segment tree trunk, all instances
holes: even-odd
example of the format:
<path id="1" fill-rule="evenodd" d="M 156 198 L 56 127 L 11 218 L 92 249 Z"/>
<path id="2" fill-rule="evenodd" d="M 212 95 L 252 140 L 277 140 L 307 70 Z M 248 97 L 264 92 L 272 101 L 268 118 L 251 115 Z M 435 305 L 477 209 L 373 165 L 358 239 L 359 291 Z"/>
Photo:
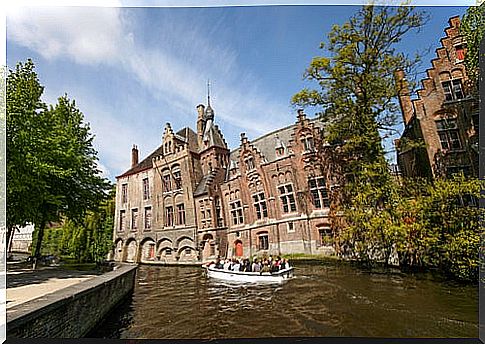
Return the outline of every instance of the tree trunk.
<path id="1" fill-rule="evenodd" d="M 40 258 L 41 254 L 41 248 L 44 231 L 46 223 L 46 221 L 42 220 L 40 225 L 38 229 L 36 244 L 33 256 L 34 256 L 33 261 L 33 270 L 36 270 L 37 266 L 38 259 Z"/>
<path id="2" fill-rule="evenodd" d="M 16 226 L 12 226 L 7 229 L 6 246 L 7 257 L 11 249 L 11 242 L 15 232 Z"/>

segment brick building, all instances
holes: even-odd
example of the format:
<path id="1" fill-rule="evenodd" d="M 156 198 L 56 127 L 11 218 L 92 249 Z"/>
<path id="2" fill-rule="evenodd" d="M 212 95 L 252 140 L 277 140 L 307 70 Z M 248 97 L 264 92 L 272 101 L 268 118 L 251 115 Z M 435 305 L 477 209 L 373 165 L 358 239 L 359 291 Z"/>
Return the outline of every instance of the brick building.
<path id="1" fill-rule="evenodd" d="M 242 133 L 239 147 L 230 151 L 219 128 L 215 123 L 215 115 L 208 99 L 208 106 L 197 105 L 197 132 L 187 127 L 175 132 L 167 122 L 162 138 L 161 146 L 139 163 L 137 146 L 133 146 L 131 168 L 117 178 L 116 210 L 113 259 L 119 261 L 165 263 L 194 263 L 216 258 L 237 256 L 246 257 L 265 254 L 306 253 L 332 253 L 332 234 L 329 218 L 329 185 L 319 156 L 323 142 L 323 123 L 315 119 L 308 119 L 302 110 L 298 111 L 296 123 L 265 135 L 251 141 Z"/>
<path id="2" fill-rule="evenodd" d="M 396 140 L 397 158 L 402 175 L 410 177 L 416 176 L 431 177 L 447 176 L 460 171 L 469 176 L 478 176 L 478 128 L 479 122 L 477 98 L 473 96 L 464 65 L 464 58 L 466 51 L 466 43 L 459 33 L 460 17 L 451 17 L 449 21 L 449 25 L 445 30 L 446 36 L 440 40 L 441 46 L 436 49 L 436 57 L 431 61 L 432 67 L 426 70 L 427 78 L 421 80 L 422 88 L 417 91 L 417 97 L 412 100 L 403 72 L 399 72 L 397 76 L 402 86 L 402 91 L 399 99 L 404 121 L 405 129 L 400 139 Z M 425 145 L 417 146 L 412 144 L 420 141 Z"/>

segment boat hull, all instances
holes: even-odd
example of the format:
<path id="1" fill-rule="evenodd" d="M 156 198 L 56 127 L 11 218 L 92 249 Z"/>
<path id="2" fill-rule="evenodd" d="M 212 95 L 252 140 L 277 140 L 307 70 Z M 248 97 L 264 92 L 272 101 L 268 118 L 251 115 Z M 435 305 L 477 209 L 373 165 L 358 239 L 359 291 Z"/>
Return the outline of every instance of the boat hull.
<path id="1" fill-rule="evenodd" d="M 218 269 L 211 267 L 207 267 L 206 272 L 208 277 L 216 279 L 236 282 L 247 283 L 280 283 L 293 277 L 293 267 L 273 273 L 246 272 L 237 271 L 233 271 Z"/>

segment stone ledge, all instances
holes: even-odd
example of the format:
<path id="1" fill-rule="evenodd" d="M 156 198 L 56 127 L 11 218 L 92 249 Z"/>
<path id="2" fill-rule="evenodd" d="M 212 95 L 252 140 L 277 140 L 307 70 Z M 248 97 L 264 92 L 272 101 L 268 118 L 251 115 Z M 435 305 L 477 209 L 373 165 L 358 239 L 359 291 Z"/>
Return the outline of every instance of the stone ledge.
<path id="1" fill-rule="evenodd" d="M 8 332 L 51 312 L 59 308 L 80 298 L 86 294 L 102 288 L 108 283 L 114 281 L 123 275 L 128 274 L 137 269 L 136 265 L 121 264 L 117 269 L 78 283 L 73 285 L 46 295 L 18 305 L 7 310 L 7 324 Z"/>

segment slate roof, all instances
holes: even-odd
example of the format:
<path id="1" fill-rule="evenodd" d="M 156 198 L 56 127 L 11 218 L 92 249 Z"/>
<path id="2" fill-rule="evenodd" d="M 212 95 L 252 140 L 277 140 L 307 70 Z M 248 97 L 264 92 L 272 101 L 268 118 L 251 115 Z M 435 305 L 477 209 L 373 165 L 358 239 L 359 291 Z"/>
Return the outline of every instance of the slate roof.
<path id="1" fill-rule="evenodd" d="M 163 145 L 160 145 L 159 147 L 143 160 L 136 165 L 115 178 L 119 178 L 138 173 L 153 167 L 152 159 L 163 154 Z M 175 132 L 175 137 L 180 140 L 189 143 L 189 149 L 196 150 L 197 144 L 197 136 L 195 132 L 189 127 L 185 127 L 180 130 L 176 133 Z"/>
<path id="2" fill-rule="evenodd" d="M 200 150 L 202 151 L 209 147 L 213 147 L 215 146 L 225 148 L 227 149 L 227 144 L 223 137 L 222 133 L 217 125 L 215 125 L 213 121 L 209 120 L 206 125 L 206 127 L 204 131 L 203 139 L 204 143 L 208 142 L 207 146 L 204 145 Z"/>
<path id="3" fill-rule="evenodd" d="M 285 149 L 285 155 L 288 154 L 287 148 L 288 149 L 290 140 L 295 128 L 296 124 L 294 124 L 281 128 L 250 141 L 250 144 L 257 149 L 268 163 L 272 162 L 278 159 L 276 152 L 276 148 L 283 146 Z M 229 174 L 229 170 L 237 165 L 239 161 L 240 148 L 236 148 L 230 152 L 230 156 L 229 157 L 230 161 L 226 175 L 227 177 Z M 324 124 L 317 118 L 309 118 L 310 122 L 314 123 L 315 127 L 323 128 Z"/>
<path id="4" fill-rule="evenodd" d="M 161 145 L 153 152 L 147 157 L 136 165 L 121 175 L 115 178 L 119 178 L 138 173 L 139 172 L 152 168 L 152 159 L 159 155 L 161 155 L 163 151 L 163 145 Z"/>

